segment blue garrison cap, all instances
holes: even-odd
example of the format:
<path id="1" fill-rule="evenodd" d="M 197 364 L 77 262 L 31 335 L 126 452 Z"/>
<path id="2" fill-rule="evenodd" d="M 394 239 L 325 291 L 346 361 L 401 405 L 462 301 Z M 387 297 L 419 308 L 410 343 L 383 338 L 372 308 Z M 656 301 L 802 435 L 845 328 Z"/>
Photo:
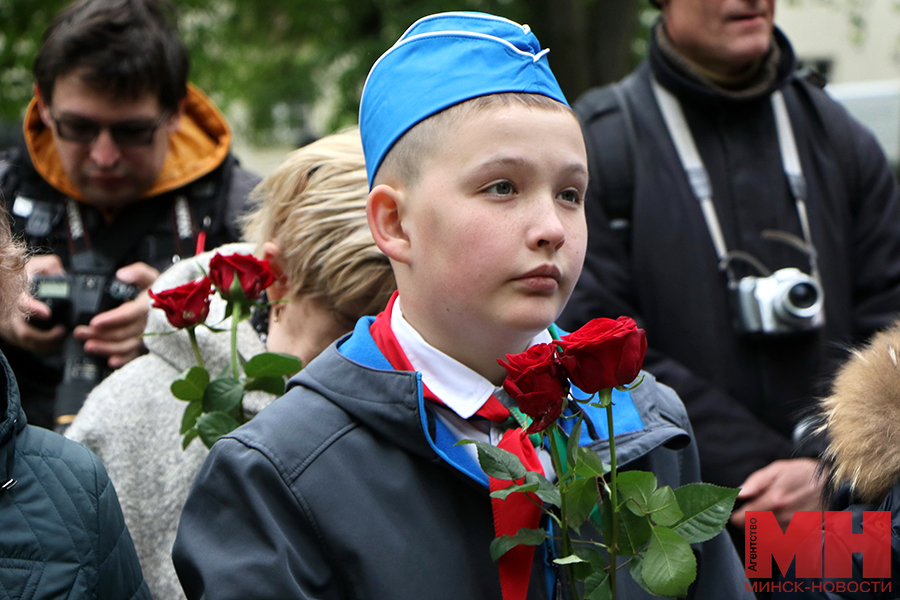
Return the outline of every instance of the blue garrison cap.
<path id="1" fill-rule="evenodd" d="M 540 94 L 568 104 L 547 62 L 547 49 L 542 50 L 538 41 L 528 27 L 504 18 L 478 12 L 447 12 L 424 17 L 413 24 L 374 64 L 368 75 L 361 98 L 359 121 L 370 188 L 377 171 L 390 148 L 409 129 L 424 119 L 453 105 L 483 95 L 512 92 Z"/>

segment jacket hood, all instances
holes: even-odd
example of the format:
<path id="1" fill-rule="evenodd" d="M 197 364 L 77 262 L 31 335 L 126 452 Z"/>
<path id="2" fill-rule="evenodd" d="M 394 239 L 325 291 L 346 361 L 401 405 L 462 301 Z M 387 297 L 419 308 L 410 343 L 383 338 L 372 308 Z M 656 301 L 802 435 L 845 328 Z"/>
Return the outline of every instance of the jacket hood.
<path id="1" fill-rule="evenodd" d="M 395 370 L 376 345 L 368 331 L 375 317 L 362 317 L 353 332 L 336 341 L 289 382 L 288 387 L 305 387 L 326 398 L 368 429 L 402 447 L 409 452 L 434 460 L 439 456 L 466 471 L 466 454 L 440 420 L 429 418 L 422 396 L 421 374 L 415 372 Z M 643 373 L 645 381 L 630 392 L 614 391 L 614 418 L 617 441 L 617 457 L 620 465 L 626 464 L 661 446 L 678 449 L 690 442 L 690 432 L 683 406 L 672 390 L 657 383 L 651 374 Z M 605 410 L 586 407 L 599 435 L 600 440 L 592 440 L 586 427 L 582 432 L 580 443 L 598 452 L 608 462 L 608 431 Z M 476 479 L 485 477 L 476 464 L 470 474 Z M 348 375 L 361 368 L 366 371 L 364 378 Z"/>
<path id="2" fill-rule="evenodd" d="M 849 360 L 837 373 L 831 394 L 820 403 L 829 445 L 825 455 L 833 464 L 832 483 L 835 487 L 847 482 L 863 501 L 876 504 L 900 478 L 900 455 L 897 451 L 897 434 L 900 430 L 900 322 L 875 336 L 866 347 L 853 351 Z"/>
<path id="3" fill-rule="evenodd" d="M 0 488 L 13 476 L 12 472 L 15 459 L 16 437 L 26 426 L 26 420 L 24 412 L 21 407 L 18 388 L 14 374 L 4 355 L 0 351 L 0 386 L 3 397 L 0 401 L 0 440 Z M 1 488 L 0 494 L 4 493 Z"/>
<path id="4" fill-rule="evenodd" d="M 649 43 L 649 64 L 653 74 L 661 84 L 683 99 L 698 103 L 739 102 L 751 102 L 767 96 L 775 90 L 782 87 L 793 74 L 795 67 L 795 56 L 789 40 L 776 26 L 773 30 L 773 40 L 778 52 L 777 61 L 769 84 L 751 94 L 738 98 L 724 95 L 706 83 L 687 73 L 668 58 L 657 39 L 657 30 L 664 25 L 661 17 L 651 33 Z"/>
<path id="5" fill-rule="evenodd" d="M 187 332 L 175 330 L 168 322 L 164 310 L 151 308 L 145 330 L 144 342 L 147 350 L 169 363 L 179 373 L 197 364 Z M 230 365 L 230 318 L 226 318 L 226 302 L 216 293 L 211 299 L 210 310 L 206 323 L 220 331 L 213 332 L 208 327 L 200 326 L 195 329 L 199 348 L 209 373 L 214 376 Z M 150 289 L 157 293 L 200 278 L 207 273 L 210 260 L 216 252 L 226 255 L 237 253 L 252 254 L 252 245 L 244 243 L 226 244 L 192 258 L 184 259 L 176 263 L 161 275 Z M 238 324 L 238 352 L 247 359 L 266 350 L 265 346 L 247 320 Z M 263 392 L 247 392 L 244 401 L 245 411 L 248 416 L 255 414 L 274 399 L 273 395 Z"/>
<path id="6" fill-rule="evenodd" d="M 232 135 L 223 115 L 208 97 L 192 84 L 188 84 L 188 91 L 185 101 L 185 109 L 176 132 L 170 138 L 168 151 L 164 165 L 154 185 L 144 194 L 144 198 L 156 196 L 181 187 L 211 172 L 223 162 L 231 146 Z M 68 178 L 56 150 L 51 130 L 43 124 L 35 97 L 27 107 L 23 128 L 27 147 L 35 169 L 50 185 L 63 194 L 80 201 L 87 200 Z"/>

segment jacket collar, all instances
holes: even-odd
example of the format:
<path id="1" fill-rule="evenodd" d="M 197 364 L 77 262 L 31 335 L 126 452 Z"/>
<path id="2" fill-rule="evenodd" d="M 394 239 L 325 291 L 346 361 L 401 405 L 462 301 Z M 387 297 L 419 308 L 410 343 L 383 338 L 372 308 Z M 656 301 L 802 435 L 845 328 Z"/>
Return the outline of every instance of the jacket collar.
<path id="1" fill-rule="evenodd" d="M 181 119 L 178 130 L 170 139 L 169 148 L 164 165 L 154 185 L 145 193 L 144 198 L 156 196 L 179 188 L 211 172 L 223 162 L 229 151 L 232 139 L 231 132 L 224 117 L 208 97 L 195 86 L 188 84 L 188 93 L 185 99 L 185 112 Z M 40 116 L 35 97 L 27 107 L 23 130 L 27 147 L 35 169 L 50 185 L 63 194 L 83 202 L 88 201 L 67 177 L 56 149 L 51 131 L 44 124 Z"/>
<path id="2" fill-rule="evenodd" d="M 469 473 L 460 454 L 461 449 L 425 407 L 422 394 L 421 374 L 407 371 L 395 371 L 374 342 L 368 331 L 375 317 L 363 317 L 353 332 L 334 343 L 289 382 L 288 387 L 303 386 L 327 398 L 367 428 L 379 435 L 393 441 L 407 451 L 433 460 L 439 456 L 476 480 L 478 473 Z M 617 454 L 620 466 L 637 459 L 658 447 L 680 448 L 690 442 L 683 406 L 670 390 L 657 385 L 652 375 L 644 373 L 645 382 L 630 392 L 614 391 L 614 415 L 617 437 Z M 597 450 L 603 459 L 609 461 L 605 412 L 592 417 L 601 438 L 598 442 L 591 439 L 586 429 L 582 429 L 581 444 Z M 364 377 L 347 375 L 360 369 L 365 369 Z"/>

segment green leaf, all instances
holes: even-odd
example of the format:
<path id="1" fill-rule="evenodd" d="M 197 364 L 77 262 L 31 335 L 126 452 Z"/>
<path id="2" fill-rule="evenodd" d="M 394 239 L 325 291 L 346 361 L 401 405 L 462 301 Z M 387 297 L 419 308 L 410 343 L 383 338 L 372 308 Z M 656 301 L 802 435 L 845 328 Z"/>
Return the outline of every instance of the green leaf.
<path id="1" fill-rule="evenodd" d="M 466 440 L 462 440 L 457 444 L 476 444 L 477 454 L 480 466 L 487 475 L 496 479 L 516 481 L 526 476 L 526 470 L 519 458 L 507 451 L 493 446 L 485 442 Z"/>
<path id="2" fill-rule="evenodd" d="M 566 557 L 553 559 L 553 562 L 560 565 L 567 565 L 579 563 L 587 563 L 589 562 L 574 554 L 573 554 Z"/>
<path id="3" fill-rule="evenodd" d="M 578 581 L 585 581 L 596 571 L 604 570 L 607 564 L 603 555 L 596 549 L 592 547 L 579 546 L 573 549 L 574 553 L 585 561 L 583 562 L 574 564 L 571 569 L 574 576 Z"/>
<path id="4" fill-rule="evenodd" d="M 566 458 L 569 469 L 572 469 L 576 462 L 575 453 L 576 449 L 580 448 L 579 444 L 581 431 L 583 423 L 583 415 L 578 418 L 569 435 L 566 446 Z"/>
<path id="5" fill-rule="evenodd" d="M 184 412 L 180 432 L 183 435 L 195 427 L 198 417 L 203 413 L 202 404 L 199 400 L 194 400 L 189 403 Z"/>
<path id="6" fill-rule="evenodd" d="M 650 497 L 657 487 L 657 479 L 652 473 L 641 471 L 628 471 L 617 474 L 617 485 L 619 492 L 621 502 L 634 513 L 638 515 L 646 513 Z"/>
<path id="7" fill-rule="evenodd" d="M 170 388 L 172 395 L 181 400 L 190 401 L 202 399 L 204 391 L 210 380 L 208 372 L 200 366 L 194 366 L 184 371 L 179 378 L 172 382 Z"/>
<path id="8" fill-rule="evenodd" d="M 221 412 L 209 412 L 200 416 L 197 421 L 197 428 L 200 437 L 204 444 L 209 448 L 221 437 L 237 428 L 240 424 L 230 416 Z"/>
<path id="9" fill-rule="evenodd" d="M 583 447 L 579 447 L 574 450 L 573 470 L 576 474 L 583 477 L 601 477 L 610 471 L 610 465 L 603 463 L 599 455 L 592 450 Z"/>
<path id="10" fill-rule="evenodd" d="M 629 573 L 632 578 L 639 586 L 652 595 L 653 593 L 647 586 L 643 579 L 642 571 L 643 565 L 643 558 L 640 554 L 636 556 L 634 556 L 629 566 Z"/>
<path id="11" fill-rule="evenodd" d="M 557 486 L 552 483 L 539 473 L 530 471 L 526 474 L 525 483 L 538 483 L 538 488 L 535 494 L 544 502 L 561 508 L 561 495 Z"/>
<path id="12" fill-rule="evenodd" d="M 514 484 L 506 488 L 490 493 L 491 497 L 505 500 L 510 494 L 519 492 L 523 493 L 534 492 L 538 489 L 539 485 L 536 483 L 530 483 L 526 483 L 519 485 Z"/>
<path id="13" fill-rule="evenodd" d="M 282 353 L 262 353 L 254 356 L 244 365 L 244 370 L 247 376 L 253 378 L 290 376 L 301 370 L 303 365 L 301 360 L 295 356 Z"/>
<path id="14" fill-rule="evenodd" d="M 529 545 L 533 546 L 540 545 L 547 537 L 546 532 L 542 529 L 534 529 L 522 528 L 514 535 L 505 535 L 497 537 L 490 543 L 490 552 L 492 559 L 496 562 L 507 552 L 514 547 L 518 545 Z"/>
<path id="15" fill-rule="evenodd" d="M 285 383 L 282 376 L 274 376 L 272 377 L 251 378 L 246 380 L 243 386 L 245 391 L 256 391 L 254 390 L 264 391 L 277 396 L 284 395 Z"/>
<path id="16" fill-rule="evenodd" d="M 649 590 L 656 595 L 667 597 L 681 597 L 686 595 L 689 586 L 696 577 L 696 559 L 688 542 L 671 529 L 659 526 L 652 528 L 650 543 L 644 558 L 641 572 L 644 582 Z"/>
<path id="17" fill-rule="evenodd" d="M 565 487 L 562 496 L 562 501 L 565 505 L 569 527 L 577 532 L 597 504 L 599 497 L 599 493 L 596 480 L 592 478 L 575 479 Z"/>
<path id="18" fill-rule="evenodd" d="M 673 526 L 682 518 L 683 514 L 679 506 L 674 493 L 670 486 L 665 486 L 654 491 L 651 495 L 648 502 L 648 510 L 652 519 L 656 524 L 666 526 Z"/>
<path id="19" fill-rule="evenodd" d="M 609 579 L 609 575 L 607 571 L 594 571 L 587 579 L 584 584 L 585 600 L 613 600 L 611 593 Z"/>
<path id="20" fill-rule="evenodd" d="M 244 390 L 242 384 L 238 381 L 230 377 L 223 377 L 213 380 L 207 387 L 203 396 L 203 410 L 208 413 L 215 412 L 227 412 L 239 404 L 243 400 Z"/>
<path id="21" fill-rule="evenodd" d="M 636 553 L 645 546 L 650 539 L 651 531 L 651 523 L 647 516 L 638 516 L 627 510 L 619 512 L 619 539 L 618 550 L 620 555 L 632 555 Z"/>
<path id="22" fill-rule="evenodd" d="M 199 433 L 197 429 L 192 429 L 185 434 L 183 439 L 182 446 L 183 451 L 186 450 L 189 445 L 192 441 L 198 437 Z"/>
<path id="23" fill-rule="evenodd" d="M 693 483 L 680 487 L 673 492 L 683 513 L 683 518 L 672 528 L 689 543 L 698 543 L 706 541 L 714 537 L 725 528 L 732 511 L 739 489 L 721 487 L 704 483 Z"/>
<path id="24" fill-rule="evenodd" d="M 561 503 L 559 489 L 542 475 L 532 471 L 527 471 L 522 485 L 515 484 L 503 489 L 491 493 L 490 496 L 501 499 L 506 499 L 511 493 L 520 492 L 525 493 L 532 492 L 541 500 L 558 507 Z"/>

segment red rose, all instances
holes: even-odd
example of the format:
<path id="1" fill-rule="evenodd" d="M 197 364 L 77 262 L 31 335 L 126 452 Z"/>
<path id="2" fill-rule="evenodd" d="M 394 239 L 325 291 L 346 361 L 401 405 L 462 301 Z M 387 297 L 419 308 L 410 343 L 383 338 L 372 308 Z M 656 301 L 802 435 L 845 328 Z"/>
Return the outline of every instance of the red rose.
<path id="1" fill-rule="evenodd" d="M 207 277 L 190 282 L 171 289 L 161 291 L 157 294 L 152 291 L 148 292 L 153 301 L 153 307 L 164 309 L 170 325 L 177 328 L 184 328 L 193 326 L 204 321 L 209 311 L 211 283 Z"/>
<path id="2" fill-rule="evenodd" d="M 498 360 L 509 373 L 503 384 L 504 390 L 514 399 L 522 412 L 534 420 L 525 432 L 529 434 L 541 431 L 554 422 L 562 411 L 569 384 L 562 366 L 557 359 L 554 347 L 549 344 L 538 344 L 530 348 L 524 353 L 506 356 L 508 363 Z"/>
<path id="3" fill-rule="evenodd" d="M 250 255 L 236 254 L 224 256 L 217 252 L 210 261 L 209 270 L 209 277 L 225 299 L 231 301 L 256 300 L 264 289 L 271 285 L 274 279 L 268 260 L 260 260 Z"/>
<path id="4" fill-rule="evenodd" d="M 647 347 L 645 331 L 636 326 L 634 320 L 628 317 L 620 317 L 616 320 L 600 318 L 591 321 L 577 331 L 563 337 L 558 343 L 563 350 L 563 363 L 572 383 L 585 392 L 591 394 L 603 389 L 629 384 L 636 378 L 642 366 Z"/>

